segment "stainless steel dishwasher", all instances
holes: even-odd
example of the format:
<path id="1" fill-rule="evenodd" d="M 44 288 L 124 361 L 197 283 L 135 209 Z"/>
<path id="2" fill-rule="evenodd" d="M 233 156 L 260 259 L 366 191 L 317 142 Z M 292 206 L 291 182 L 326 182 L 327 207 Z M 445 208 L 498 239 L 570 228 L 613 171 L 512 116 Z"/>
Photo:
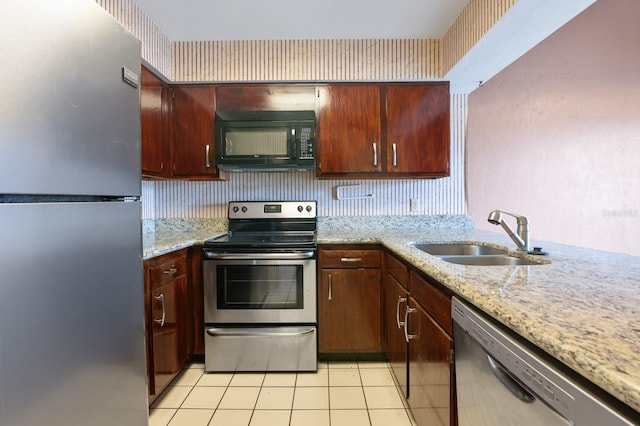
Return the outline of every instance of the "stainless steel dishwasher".
<path id="1" fill-rule="evenodd" d="M 454 297 L 452 301 L 452 312 L 454 327 L 455 361 L 459 426 L 507 426 L 547 426 L 558 425 L 595 426 L 633 425 L 637 422 L 624 417 L 585 388 L 569 378 L 497 326 L 491 320 L 469 305 Z"/>

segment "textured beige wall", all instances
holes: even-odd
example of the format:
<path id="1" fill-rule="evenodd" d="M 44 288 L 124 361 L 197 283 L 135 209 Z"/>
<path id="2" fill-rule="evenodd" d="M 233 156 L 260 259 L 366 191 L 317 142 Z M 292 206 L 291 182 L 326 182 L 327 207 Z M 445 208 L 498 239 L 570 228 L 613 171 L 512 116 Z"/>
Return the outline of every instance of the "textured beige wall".
<path id="1" fill-rule="evenodd" d="M 494 25 L 509 9 L 518 0 L 470 0 L 469 3 L 453 23 L 441 41 L 442 47 L 441 76 L 444 76 Z"/>
<path id="2" fill-rule="evenodd" d="M 636 18 L 640 15 L 640 3 L 635 0 L 600 0 L 470 95 L 468 100 L 467 165 L 467 186 L 468 208 L 477 226 L 502 232 L 485 221 L 489 211 L 497 208 L 524 214 L 530 218 L 532 237 L 613 251 L 640 255 L 640 50 L 638 44 L 640 33 Z"/>

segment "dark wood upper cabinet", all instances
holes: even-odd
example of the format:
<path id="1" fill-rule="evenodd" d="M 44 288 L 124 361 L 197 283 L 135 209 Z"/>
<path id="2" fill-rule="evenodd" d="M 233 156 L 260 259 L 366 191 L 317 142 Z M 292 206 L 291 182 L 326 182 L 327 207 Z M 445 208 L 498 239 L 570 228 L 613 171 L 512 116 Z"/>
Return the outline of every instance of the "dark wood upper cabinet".
<path id="1" fill-rule="evenodd" d="M 449 176 L 450 150 L 450 99 L 448 82 L 403 83 L 266 83 L 184 84 L 168 85 L 143 67 L 141 96 L 142 146 L 142 162 L 143 176 L 182 179 L 228 179 L 228 174 L 219 171 L 215 164 L 215 110 L 257 111 L 316 110 L 316 170 L 318 178 L 433 178 Z"/>
<path id="2" fill-rule="evenodd" d="M 429 84 L 391 85 L 384 86 L 386 102 L 386 173 L 416 175 L 449 176 L 450 116 L 449 85 L 440 83 Z"/>
<path id="3" fill-rule="evenodd" d="M 282 111 L 315 110 L 315 86 L 302 84 L 286 84 L 272 83 L 270 84 L 242 84 L 220 85 L 216 88 L 216 101 L 217 109 L 221 110 L 242 111 Z"/>
<path id="4" fill-rule="evenodd" d="M 318 113 L 317 134 L 318 158 L 317 173 L 319 177 L 391 178 L 412 177 L 441 177 L 449 175 L 449 154 L 450 148 L 449 85 L 447 82 L 399 84 L 385 83 L 336 84 L 317 86 L 317 109 Z"/>
<path id="5" fill-rule="evenodd" d="M 357 84 L 320 85 L 317 90 L 318 116 L 316 131 L 317 149 L 317 167 L 318 177 L 352 174 L 381 174 L 383 161 L 382 154 L 380 100 L 380 91 L 377 86 Z"/>
<path id="6" fill-rule="evenodd" d="M 173 95 L 173 177 L 195 179 L 215 179 L 221 176 L 215 164 L 215 125 L 214 121 L 215 107 L 215 87 L 211 85 L 175 85 Z"/>
<path id="7" fill-rule="evenodd" d="M 169 86 L 143 65 L 141 73 L 140 100 L 141 116 L 141 135 L 142 175 L 148 177 L 166 177 L 166 168 L 168 156 L 168 146 L 170 131 L 170 112 L 171 96 Z"/>

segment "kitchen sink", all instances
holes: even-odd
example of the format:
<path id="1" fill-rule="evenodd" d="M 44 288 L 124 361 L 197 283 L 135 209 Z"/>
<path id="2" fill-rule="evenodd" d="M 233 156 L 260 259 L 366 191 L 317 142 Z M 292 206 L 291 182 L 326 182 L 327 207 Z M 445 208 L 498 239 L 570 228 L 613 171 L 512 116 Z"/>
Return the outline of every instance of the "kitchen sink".
<path id="1" fill-rule="evenodd" d="M 444 261 L 455 264 L 475 266 L 508 266 L 531 265 L 541 265 L 542 263 L 518 257 L 502 254 L 504 255 L 472 255 L 450 256 L 440 256 L 439 258 Z"/>
<path id="2" fill-rule="evenodd" d="M 436 256 L 474 256 L 497 255 L 506 255 L 507 250 L 497 248 L 473 243 L 446 243 L 442 244 L 434 243 L 427 243 L 425 244 L 419 243 L 417 244 L 411 244 L 416 248 L 423 251 L 428 254 Z"/>
<path id="3" fill-rule="evenodd" d="M 530 265 L 541 265 L 549 263 L 547 260 L 536 261 L 507 254 L 509 250 L 475 243 L 414 243 L 412 246 L 428 254 L 447 262 L 461 265 L 480 266 L 507 266 Z"/>

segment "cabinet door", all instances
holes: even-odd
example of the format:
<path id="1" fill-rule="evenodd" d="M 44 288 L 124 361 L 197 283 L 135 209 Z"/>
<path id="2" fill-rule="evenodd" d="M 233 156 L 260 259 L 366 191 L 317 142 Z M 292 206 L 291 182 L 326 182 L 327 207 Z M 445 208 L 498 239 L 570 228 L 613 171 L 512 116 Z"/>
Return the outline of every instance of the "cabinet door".
<path id="1" fill-rule="evenodd" d="M 317 150 L 318 154 L 317 163 L 318 175 L 333 174 L 382 172 L 382 160 L 380 106 L 380 92 L 378 86 L 356 85 L 328 85 L 318 87 L 318 95 Z"/>
<path id="2" fill-rule="evenodd" d="M 387 122 L 386 141 L 386 169 L 387 173 L 435 176 L 449 176 L 450 126 L 449 108 L 450 103 L 448 83 L 435 83 L 433 84 L 407 85 L 392 85 L 386 86 L 386 118 Z"/>
<path id="3" fill-rule="evenodd" d="M 381 331 L 381 305 L 380 274 L 379 269 L 322 269 L 318 298 L 319 312 L 319 351 L 324 353 L 357 352 L 382 352 Z"/>
<path id="4" fill-rule="evenodd" d="M 159 177 L 163 176 L 165 160 L 165 147 L 168 135 L 168 118 L 169 88 L 159 78 L 146 68 L 142 66 L 140 93 L 141 123 L 141 150 L 142 172 L 143 176 L 154 176 Z"/>
<path id="5" fill-rule="evenodd" d="M 434 320 L 411 298 L 409 303 L 410 309 L 407 322 L 408 331 L 410 335 L 409 352 L 409 383 L 410 387 L 408 403 L 417 424 L 424 425 L 451 425 L 451 395 L 452 357 L 453 342 L 450 336 L 442 330 Z"/>
<path id="6" fill-rule="evenodd" d="M 386 351 L 389 363 L 404 396 L 408 397 L 408 374 L 407 363 L 408 345 L 405 339 L 403 325 L 404 317 L 407 306 L 408 298 L 407 292 L 390 274 L 386 274 L 384 282 L 385 329 L 386 341 Z"/>
<path id="7" fill-rule="evenodd" d="M 188 325 L 187 296 L 187 277 L 184 275 L 158 288 L 151 293 L 152 315 L 153 372 L 156 394 L 165 387 L 170 380 L 181 370 L 188 358 Z"/>
<path id="8" fill-rule="evenodd" d="M 173 113 L 173 173 L 174 177 L 199 178 L 215 178 L 219 176 L 215 165 L 214 140 L 214 86 L 174 86 Z"/>

